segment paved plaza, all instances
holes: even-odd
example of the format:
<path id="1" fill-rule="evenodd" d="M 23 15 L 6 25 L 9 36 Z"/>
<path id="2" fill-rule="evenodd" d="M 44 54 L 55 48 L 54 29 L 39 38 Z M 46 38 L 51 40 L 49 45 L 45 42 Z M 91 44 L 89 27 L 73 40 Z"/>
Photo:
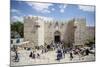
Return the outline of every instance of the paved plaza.
<path id="1" fill-rule="evenodd" d="M 45 64 L 58 63 L 64 63 L 73 62 L 77 62 L 90 61 L 95 61 L 95 56 L 92 54 L 88 54 L 90 55 L 79 58 L 81 57 L 77 55 L 72 56 L 74 57 L 71 61 L 70 58 L 69 54 L 65 54 L 65 58 L 64 58 L 59 61 L 56 60 L 56 56 L 57 56 L 56 50 L 47 52 L 47 53 L 40 54 L 40 58 L 33 59 L 29 57 L 30 53 L 30 51 L 24 50 L 20 50 L 19 52 L 18 50 L 18 55 L 20 60 L 18 61 L 20 62 L 15 62 L 13 61 L 15 53 L 14 55 L 14 52 L 11 51 L 11 66 L 15 66 L 24 65 L 28 65 L 41 64 Z M 37 53 L 41 53 L 41 50 L 38 50 Z"/>

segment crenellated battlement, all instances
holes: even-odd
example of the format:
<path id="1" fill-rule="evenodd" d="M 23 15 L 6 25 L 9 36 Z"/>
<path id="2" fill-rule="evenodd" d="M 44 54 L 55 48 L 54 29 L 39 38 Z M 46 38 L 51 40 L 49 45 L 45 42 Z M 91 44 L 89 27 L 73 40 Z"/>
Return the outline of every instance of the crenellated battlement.
<path id="1" fill-rule="evenodd" d="M 24 20 L 38 20 L 38 17 L 36 16 L 26 16 L 25 15 Z"/>
<path id="2" fill-rule="evenodd" d="M 29 19 L 29 21 L 32 20 L 37 21 L 35 20 L 40 20 L 44 22 L 45 23 L 56 23 L 57 22 L 64 23 L 69 22 L 67 20 L 61 21 L 63 20 L 58 20 L 60 21 L 50 18 L 50 17 L 38 16 L 26 16 L 25 15 L 24 20 L 28 21 Z"/>
<path id="3" fill-rule="evenodd" d="M 62 20 L 64 21 L 61 20 L 57 21 L 59 20 L 55 20 L 49 17 L 39 16 L 26 16 L 25 15 L 24 20 L 28 21 L 32 20 L 37 21 L 39 20 L 44 22 L 45 23 L 53 23 L 51 24 L 58 22 L 59 24 L 64 23 L 64 24 L 68 22 L 76 22 L 74 21 L 79 22 L 86 22 L 86 18 L 84 17 L 76 18 L 72 18 L 69 20 Z"/>

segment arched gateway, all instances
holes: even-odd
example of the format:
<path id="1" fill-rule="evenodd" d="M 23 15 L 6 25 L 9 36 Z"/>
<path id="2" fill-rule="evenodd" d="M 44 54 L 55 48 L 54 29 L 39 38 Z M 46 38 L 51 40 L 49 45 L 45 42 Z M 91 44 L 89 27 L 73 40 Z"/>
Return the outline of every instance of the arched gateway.
<path id="1" fill-rule="evenodd" d="M 61 40 L 61 33 L 59 31 L 55 31 L 54 34 L 54 41 L 55 43 L 59 43 Z"/>

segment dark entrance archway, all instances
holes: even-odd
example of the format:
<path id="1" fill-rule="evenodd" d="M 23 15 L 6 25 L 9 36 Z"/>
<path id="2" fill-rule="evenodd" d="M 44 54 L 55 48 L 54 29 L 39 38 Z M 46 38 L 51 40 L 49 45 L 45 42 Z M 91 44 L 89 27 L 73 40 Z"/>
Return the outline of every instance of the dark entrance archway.
<path id="1" fill-rule="evenodd" d="M 57 35 L 54 37 L 55 43 L 56 43 L 60 42 L 60 37 L 61 36 Z"/>
<path id="2" fill-rule="evenodd" d="M 55 43 L 59 43 L 61 41 L 60 32 L 59 31 L 55 31 L 54 34 L 54 41 Z"/>

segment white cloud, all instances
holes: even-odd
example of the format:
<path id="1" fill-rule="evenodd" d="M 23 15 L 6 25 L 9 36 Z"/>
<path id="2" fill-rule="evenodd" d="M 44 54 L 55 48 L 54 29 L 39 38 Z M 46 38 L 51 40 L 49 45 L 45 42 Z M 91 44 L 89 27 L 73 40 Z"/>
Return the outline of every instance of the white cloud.
<path id="1" fill-rule="evenodd" d="M 95 10 L 94 6 L 78 6 L 80 10 L 91 12 L 93 12 Z"/>
<path id="2" fill-rule="evenodd" d="M 43 10 L 42 13 L 50 13 L 50 11 L 48 10 Z"/>
<path id="3" fill-rule="evenodd" d="M 21 12 L 19 10 L 15 9 L 11 9 L 11 12 L 14 13 L 21 14 Z"/>
<path id="4" fill-rule="evenodd" d="M 62 13 L 64 13 L 65 9 L 67 6 L 68 5 L 64 4 L 59 6 L 61 14 Z"/>
<path id="5" fill-rule="evenodd" d="M 23 17 L 21 16 L 16 16 L 12 15 L 11 18 L 11 22 L 14 22 L 19 21 L 23 22 Z M 19 10 L 15 9 L 11 9 L 11 13 L 18 14 L 16 15 L 21 15 L 23 13 Z M 24 15 L 23 14 L 23 16 L 24 16 Z"/>
<path id="6" fill-rule="evenodd" d="M 50 10 L 54 11 L 56 9 L 53 8 Z"/>
<path id="7" fill-rule="evenodd" d="M 64 13 L 64 9 L 60 9 L 60 12 L 63 13 Z"/>
<path id="8" fill-rule="evenodd" d="M 60 4 L 59 8 L 66 8 L 68 6 L 65 4 L 61 5 Z"/>
<path id="9" fill-rule="evenodd" d="M 53 4 L 47 3 L 38 3 L 30 2 L 26 2 L 27 4 L 37 11 L 43 13 L 50 13 L 49 7 L 52 6 L 53 6 Z"/>
<path id="10" fill-rule="evenodd" d="M 14 22 L 19 21 L 23 22 L 23 17 L 19 16 L 12 16 L 11 18 L 11 22 Z"/>
<path id="11" fill-rule="evenodd" d="M 19 11 L 15 9 L 11 9 L 11 12 L 19 12 Z"/>

